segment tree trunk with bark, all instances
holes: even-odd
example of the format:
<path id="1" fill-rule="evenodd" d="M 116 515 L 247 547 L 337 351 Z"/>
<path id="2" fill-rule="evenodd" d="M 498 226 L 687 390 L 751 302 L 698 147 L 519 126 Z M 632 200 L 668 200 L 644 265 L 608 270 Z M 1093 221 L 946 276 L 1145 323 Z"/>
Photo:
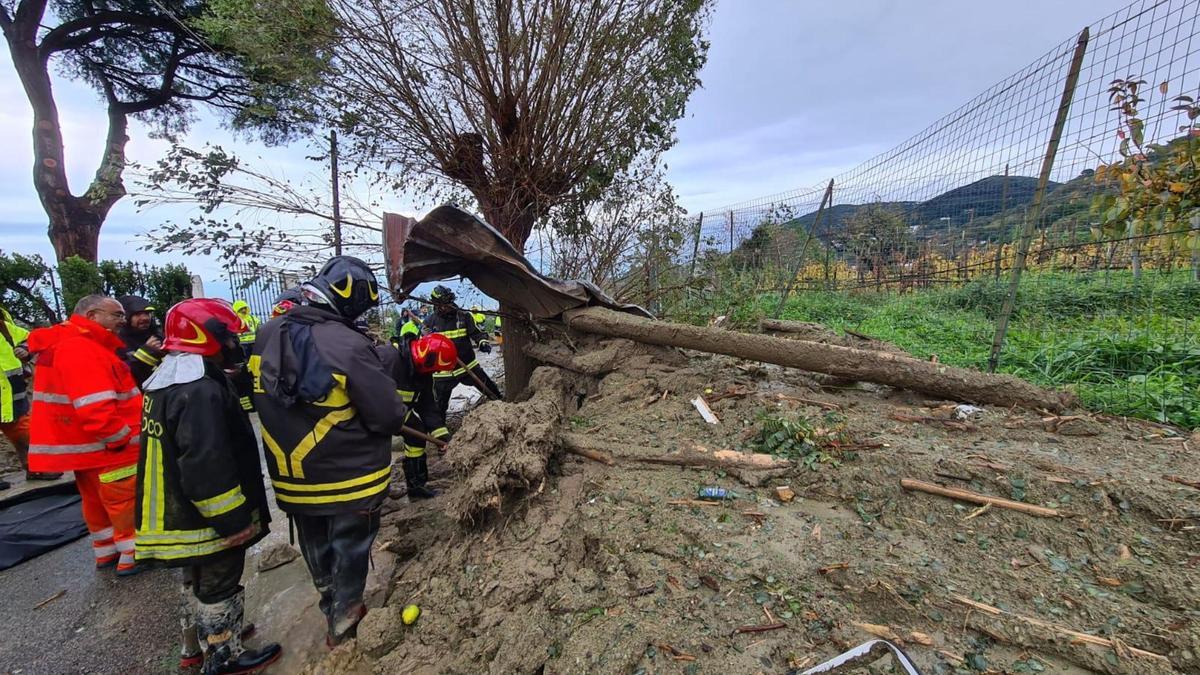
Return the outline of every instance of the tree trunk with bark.
<path id="1" fill-rule="evenodd" d="M 49 56 L 37 43 L 39 27 L 46 9 L 46 1 L 21 2 L 11 20 L 4 22 L 3 30 L 13 63 L 33 112 L 34 185 L 49 221 L 48 234 L 60 262 L 73 255 L 92 262 L 97 262 L 99 231 L 109 211 L 126 193 L 122 180 L 127 139 L 127 116 L 108 84 L 104 83 L 108 107 L 108 129 L 104 153 L 97 173 L 85 193 L 80 196 L 73 195 L 68 184 L 61 124 L 49 74 Z"/>
<path id="2" fill-rule="evenodd" d="M 989 374 L 887 353 L 839 346 L 657 321 L 598 307 L 566 311 L 564 318 L 569 328 L 593 334 L 631 339 L 642 343 L 691 349 L 780 365 L 862 381 L 868 381 L 920 392 L 947 399 L 1002 406 L 1017 406 L 1061 412 L 1073 403 L 1073 396 L 1064 392 L 1047 390 L 1012 376 Z"/>

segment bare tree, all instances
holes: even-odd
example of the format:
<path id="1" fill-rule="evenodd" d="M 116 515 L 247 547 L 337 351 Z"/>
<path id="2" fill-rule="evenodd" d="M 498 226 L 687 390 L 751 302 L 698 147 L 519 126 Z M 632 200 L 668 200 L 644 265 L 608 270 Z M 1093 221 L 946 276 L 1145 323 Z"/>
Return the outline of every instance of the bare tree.
<path id="1" fill-rule="evenodd" d="M 536 223 L 556 207 L 575 201 L 584 205 L 598 198 L 618 173 L 643 152 L 659 153 L 673 142 L 674 121 L 682 115 L 708 48 L 702 36 L 712 0 L 331 0 L 340 37 L 328 81 L 328 113 L 354 142 L 348 155 L 407 187 L 462 186 L 475 198 L 484 217 L 522 251 Z M 506 379 L 510 392 L 519 392 L 529 379 L 530 365 L 520 349 L 529 336 L 521 321 L 507 321 Z"/>
<path id="2" fill-rule="evenodd" d="M 130 116 L 148 122 L 156 133 L 167 135 L 186 129 L 193 105 L 200 104 L 227 114 L 234 127 L 258 127 L 274 140 L 286 137 L 292 129 L 287 117 L 278 114 L 293 96 L 289 82 L 297 73 L 316 65 L 316 61 L 277 57 L 271 65 L 257 66 L 236 45 L 245 39 L 245 30 L 225 32 L 230 11 L 249 27 L 242 0 L 0 0 L 0 24 L 16 71 L 33 111 L 34 185 L 49 220 L 49 236 L 59 261 L 75 255 L 93 262 L 97 259 L 99 231 L 109 211 L 127 193 L 123 181 Z M 83 193 L 73 193 L 68 182 L 59 112 L 52 88 L 51 66 L 67 77 L 89 83 L 102 96 L 105 143 L 96 175 Z M 275 12 L 257 35 L 277 38 L 273 48 L 277 54 L 311 53 L 318 46 L 309 27 L 322 22 L 319 0 L 296 0 L 307 12 Z"/>

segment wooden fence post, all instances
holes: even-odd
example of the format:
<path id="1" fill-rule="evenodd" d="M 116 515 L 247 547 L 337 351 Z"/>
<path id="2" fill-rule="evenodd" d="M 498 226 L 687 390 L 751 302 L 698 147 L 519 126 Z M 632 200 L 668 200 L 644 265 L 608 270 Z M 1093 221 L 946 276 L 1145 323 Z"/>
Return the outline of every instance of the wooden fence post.
<path id="1" fill-rule="evenodd" d="M 1085 27 L 1079 36 L 1067 76 L 1052 132 L 1048 143 L 1032 205 L 1031 213 L 1024 223 L 1013 270 L 1011 274 L 1008 294 L 998 317 L 989 360 L 989 372 L 994 372 L 998 366 L 1000 353 L 1005 339 L 1011 315 L 1014 309 L 1021 275 L 1026 262 L 1035 225 L 1039 222 L 1044 198 L 1063 130 L 1065 126 L 1079 77 L 1089 38 L 1089 29 Z"/>

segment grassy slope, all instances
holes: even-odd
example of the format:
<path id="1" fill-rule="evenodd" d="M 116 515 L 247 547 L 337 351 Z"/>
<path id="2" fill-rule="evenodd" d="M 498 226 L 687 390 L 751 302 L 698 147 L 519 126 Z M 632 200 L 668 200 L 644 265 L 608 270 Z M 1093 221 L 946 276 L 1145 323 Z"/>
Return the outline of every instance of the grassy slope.
<path id="1" fill-rule="evenodd" d="M 1147 272 L 1138 284 L 1128 272 L 1086 277 L 1047 273 L 1026 276 L 999 369 L 1043 384 L 1072 388 L 1087 406 L 1096 410 L 1178 424 L 1190 428 L 1200 427 L 1200 284 L 1190 282 L 1184 272 L 1169 273 Z M 935 353 L 942 362 L 972 368 L 986 368 L 997 313 L 1007 287 L 980 281 L 963 287 L 908 294 L 805 292 L 789 300 L 781 318 L 819 322 L 838 329 L 852 329 L 893 343 L 924 359 Z M 730 316 L 737 325 L 749 326 L 773 311 L 778 299 L 772 293 L 738 305 Z"/>

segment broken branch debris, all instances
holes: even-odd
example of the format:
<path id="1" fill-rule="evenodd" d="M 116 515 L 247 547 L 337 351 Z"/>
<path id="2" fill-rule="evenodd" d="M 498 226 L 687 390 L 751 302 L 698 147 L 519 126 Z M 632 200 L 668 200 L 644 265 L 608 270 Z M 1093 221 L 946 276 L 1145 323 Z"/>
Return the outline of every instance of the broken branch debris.
<path id="1" fill-rule="evenodd" d="M 1060 511 L 1053 509 L 986 495 L 966 490 L 954 488 L 947 488 L 922 481 L 910 479 L 902 479 L 901 483 L 902 487 L 909 490 L 918 491 L 983 505 L 988 504 L 996 507 L 1008 509 L 1043 517 L 1061 517 Z"/>

